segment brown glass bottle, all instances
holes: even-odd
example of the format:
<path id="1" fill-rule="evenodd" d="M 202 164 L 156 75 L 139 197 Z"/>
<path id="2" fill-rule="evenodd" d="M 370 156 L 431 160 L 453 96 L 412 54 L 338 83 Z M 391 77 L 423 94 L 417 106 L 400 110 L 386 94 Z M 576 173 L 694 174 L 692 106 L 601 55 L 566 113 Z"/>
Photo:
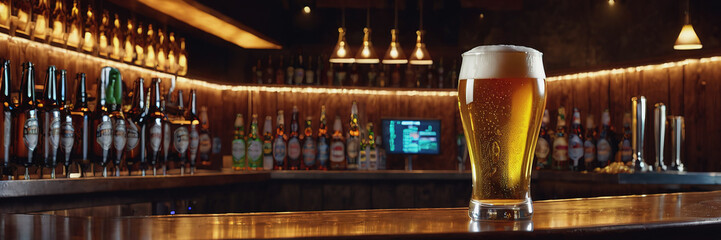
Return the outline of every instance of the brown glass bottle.
<path id="1" fill-rule="evenodd" d="M 112 133 L 113 127 L 110 115 L 109 106 L 107 99 L 107 87 L 109 86 L 110 76 L 114 70 L 110 67 L 105 67 L 101 69 L 101 75 L 97 84 L 98 94 L 96 108 L 93 114 L 93 128 L 95 135 L 94 139 L 91 138 L 93 143 L 92 160 L 103 167 L 103 176 L 107 177 L 107 166 L 111 161 L 110 152 L 112 141 Z"/>
<path id="2" fill-rule="evenodd" d="M 126 163 L 129 175 L 132 173 L 133 166 L 138 163 L 143 164 L 145 163 L 144 127 L 145 109 L 145 104 L 144 79 L 140 78 L 135 81 L 135 87 L 131 109 L 128 112 L 126 119 L 126 148 L 125 146 Z"/>
<path id="3" fill-rule="evenodd" d="M 344 136 L 343 138 L 342 125 L 340 116 L 336 116 L 333 129 L 332 140 L 330 145 L 329 156 L 329 169 L 334 170 L 343 170 L 347 168 L 347 164 L 345 154 L 346 154 Z"/>
<path id="4" fill-rule="evenodd" d="M 58 162 L 59 137 L 60 131 L 60 124 L 61 120 L 60 115 L 60 106 L 58 103 L 56 70 L 56 66 L 49 66 L 46 75 L 46 79 L 44 89 L 44 98 L 42 102 L 43 106 L 41 110 L 43 125 L 42 129 L 43 131 L 43 151 L 44 167 L 51 168 L 51 178 L 55 178 L 55 168 Z"/>
<path id="5" fill-rule="evenodd" d="M 29 168 L 35 161 L 38 144 L 40 136 L 40 127 L 38 119 L 38 115 L 37 102 L 35 96 L 35 74 L 34 65 L 30 62 L 26 62 L 23 66 L 20 102 L 17 111 L 19 112 L 14 125 L 17 130 L 15 136 L 15 143 L 21 143 L 16 145 L 16 155 L 17 163 L 25 167 L 25 179 L 29 179 Z"/>
<path id="6" fill-rule="evenodd" d="M 76 130 L 76 137 L 73 149 L 73 153 L 71 157 L 78 165 L 82 176 L 84 176 L 87 169 L 91 167 L 91 163 L 89 154 L 92 139 L 90 127 L 90 112 L 87 101 L 88 98 L 86 90 L 86 75 L 83 73 L 78 73 L 76 76 L 77 89 L 75 102 L 71 113 L 73 125 Z"/>
<path id="7" fill-rule="evenodd" d="M 196 164 L 196 160 L 198 156 L 199 142 L 199 126 L 200 122 L 198 117 L 197 106 L 196 94 L 196 90 L 190 90 L 190 107 L 187 118 L 190 122 L 188 153 L 188 159 L 190 167 L 190 173 L 193 174 L 195 169 Z M 184 173 L 184 169 L 181 168 L 181 174 Z"/>
<path id="8" fill-rule="evenodd" d="M 67 99 L 67 70 L 60 70 L 59 73 L 58 104 L 60 107 L 61 118 L 60 127 L 60 152 L 58 153 L 59 161 L 63 163 L 64 167 L 63 171 L 66 178 L 69 177 L 70 167 L 73 162 L 71 158 L 72 150 L 75 143 L 75 129 L 73 125 L 72 117 L 69 102 Z"/>
<path id="9" fill-rule="evenodd" d="M 189 133 L 188 126 L 190 123 L 187 119 L 185 115 L 185 110 L 183 96 L 183 91 L 179 89 L 178 93 L 177 104 L 177 108 L 175 116 L 171 119 L 172 133 L 172 143 L 171 154 L 170 159 L 176 162 L 181 168 L 184 172 L 184 166 L 186 162 L 187 158 L 187 152 L 189 144 Z"/>
<path id="10" fill-rule="evenodd" d="M 0 102 L 2 102 L 3 120 L 3 127 L 0 128 L 2 139 L 2 145 L 0 157 L 2 157 L 2 179 L 6 179 L 10 180 L 14 179 L 16 172 L 16 168 L 14 164 L 12 164 L 13 150 L 13 146 L 19 143 L 13 143 L 12 134 L 13 130 L 17 129 L 12 124 L 12 119 L 17 117 L 15 112 L 16 108 L 14 103 L 12 102 L 11 93 L 12 88 L 11 84 L 10 61 L 3 59 L 0 65 Z"/>
<path id="11" fill-rule="evenodd" d="M 164 114 L 161 108 L 161 101 L 160 84 L 161 80 L 158 78 L 153 78 L 151 84 L 150 97 L 150 101 L 145 129 L 145 134 L 147 138 L 146 144 L 148 165 L 149 164 L 153 166 L 153 175 L 157 175 L 157 165 L 160 160 L 161 150 L 163 138 L 163 124 Z"/>
<path id="12" fill-rule="evenodd" d="M 283 110 L 278 110 L 277 114 L 276 123 L 277 126 L 275 139 L 273 143 L 273 160 L 274 158 L 273 169 L 276 170 L 282 170 L 287 169 L 287 136 L 284 131 L 284 114 Z"/>
<path id="13" fill-rule="evenodd" d="M 291 118 L 291 130 L 287 145 L 288 145 L 287 155 L 288 167 L 289 170 L 298 170 L 300 167 L 301 157 L 302 159 L 301 152 L 302 152 L 301 147 L 298 118 L 298 110 L 297 106 L 294 106 Z"/>

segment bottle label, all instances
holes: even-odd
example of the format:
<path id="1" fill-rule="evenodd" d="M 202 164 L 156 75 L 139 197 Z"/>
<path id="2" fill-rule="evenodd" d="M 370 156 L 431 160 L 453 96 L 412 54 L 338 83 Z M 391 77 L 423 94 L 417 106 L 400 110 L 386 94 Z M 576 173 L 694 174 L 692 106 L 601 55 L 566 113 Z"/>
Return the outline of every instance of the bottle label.
<path id="1" fill-rule="evenodd" d="M 60 142 L 60 124 L 61 126 L 59 112 L 52 112 L 52 117 L 50 125 L 49 137 L 50 143 L 52 150 L 57 150 L 59 146 Z"/>
<path id="2" fill-rule="evenodd" d="M 190 159 L 194 159 L 198 151 L 199 145 L 199 133 L 198 133 L 196 125 L 192 125 L 190 130 L 189 139 L 190 139 L 188 148 L 190 155 Z"/>
<path id="3" fill-rule="evenodd" d="M 37 118 L 33 117 L 30 117 L 25 121 L 23 129 L 24 142 L 29 151 L 34 151 L 34 150 L 37 146 L 38 141 L 39 129 Z"/>
<path id="4" fill-rule="evenodd" d="M 595 159 L 595 153 L 596 147 L 591 140 L 586 140 L 584 143 L 584 159 L 586 163 L 592 163 Z M 586 169 L 589 170 L 591 169 Z"/>
<path id="5" fill-rule="evenodd" d="M 138 144 L 139 140 L 139 134 L 138 127 L 133 121 L 129 120 L 128 119 L 127 123 L 126 144 L 126 150 L 130 151 L 136 148 Z"/>
<path id="6" fill-rule="evenodd" d="M 150 146 L 150 150 L 157 152 L 159 151 L 163 136 L 162 125 L 156 122 L 150 127 L 149 132 L 150 141 L 149 139 Z"/>
<path id="7" fill-rule="evenodd" d="M 170 147 L 172 140 L 172 134 L 169 123 L 165 122 L 164 124 L 163 122 L 163 152 L 166 159 L 167 161 L 167 157 L 169 154 Z"/>
<path id="8" fill-rule="evenodd" d="M 345 147 L 342 141 L 335 141 L 331 144 L 330 157 L 330 161 L 333 162 L 337 163 L 345 161 Z"/>
<path id="9" fill-rule="evenodd" d="M 211 149 L 211 140 L 209 134 L 205 133 L 203 133 L 199 135 L 199 145 L 198 150 L 203 154 L 207 154 Z"/>
<path id="10" fill-rule="evenodd" d="M 233 157 L 234 167 L 245 167 L 245 163 L 246 147 L 245 141 L 242 139 L 236 139 L 232 141 L 231 148 L 231 152 Z"/>
<path id="11" fill-rule="evenodd" d="M 313 71 L 309 70 L 308 69 L 305 73 L 305 80 L 306 84 L 313 84 L 314 82 L 314 75 L 315 75 Z"/>
<path id="12" fill-rule="evenodd" d="M 73 125 L 71 121 L 64 121 L 61 127 L 61 140 L 60 138 L 62 148 L 65 153 L 70 153 L 72 150 L 74 143 L 74 137 L 75 139 L 74 130 L 75 132 Z M 66 118 L 70 118 L 69 116 Z"/>
<path id="13" fill-rule="evenodd" d="M 563 137 L 559 137 L 554 140 L 553 145 L 553 157 L 554 161 L 565 162 L 563 161 L 568 161 L 568 145 L 567 140 Z"/>
<path id="14" fill-rule="evenodd" d="M 368 168 L 372 170 L 377 170 L 378 168 L 378 162 L 377 153 L 377 149 L 370 149 L 368 152 Z"/>
<path id="15" fill-rule="evenodd" d="M 301 68 L 297 68 L 295 69 L 295 73 L 294 80 L 296 84 L 298 84 L 302 83 L 304 78 L 304 70 Z"/>
<path id="16" fill-rule="evenodd" d="M 12 119 L 11 112 L 5 110 L 4 115 L 4 119 L 3 130 L 4 128 L 3 134 L 4 132 L 3 139 L 3 145 L 6 149 L 10 146 L 11 138 L 11 131 Z"/>
<path id="17" fill-rule="evenodd" d="M 365 148 L 361 148 L 360 153 L 359 165 L 358 168 L 362 170 L 363 170 L 367 169 L 368 161 L 368 153 L 369 147 L 363 147 Z"/>
<path id="18" fill-rule="evenodd" d="M 115 127 L 114 134 L 113 143 L 117 152 L 122 152 L 125 147 L 126 143 L 127 132 L 125 122 L 123 119 L 116 119 L 115 122 Z"/>
<path id="19" fill-rule="evenodd" d="M 272 169 L 273 163 L 273 150 L 272 143 L 269 141 L 271 140 L 267 140 L 263 142 L 263 147 L 262 145 L 263 151 L 263 169 L 268 170 Z"/>
<path id="20" fill-rule="evenodd" d="M 253 167 L 259 167 L 261 164 L 262 155 L 263 149 L 262 142 L 258 140 L 253 140 L 255 141 L 250 141 L 247 151 L 248 159 L 249 164 Z"/>
<path id="21" fill-rule="evenodd" d="M 183 126 L 181 126 L 176 129 L 173 134 L 173 145 L 176 151 L 181 154 L 185 153 L 188 148 L 189 144 L 189 133 L 187 128 Z"/>
<path id="22" fill-rule="evenodd" d="M 291 138 L 288 143 L 288 156 L 290 159 L 294 159 L 294 160 L 299 158 L 301 153 L 301 147 L 298 138 Z"/>
<path id="23" fill-rule="evenodd" d="M 568 154 L 570 159 L 574 161 L 574 166 L 578 166 L 578 162 L 584 155 L 584 150 L 583 143 L 578 135 L 574 134 L 572 134 L 569 139 L 569 145 Z"/>
<path id="24" fill-rule="evenodd" d="M 355 138 L 351 138 L 348 140 L 347 149 L 347 155 L 349 159 L 348 163 L 357 163 L 357 158 L 359 154 L 359 140 Z"/>
<path id="25" fill-rule="evenodd" d="M 282 137 L 279 137 L 275 139 L 273 146 L 273 158 L 275 159 L 275 163 L 278 167 L 283 165 L 283 160 L 285 159 L 286 155 L 286 144 Z"/>
<path id="26" fill-rule="evenodd" d="M 544 162 L 547 157 L 548 157 L 550 150 L 548 141 L 544 138 L 539 137 L 537 143 L 535 151 L 535 155 L 537 159 L 544 159 Z"/>
<path id="27" fill-rule="evenodd" d="M 597 156 L 598 160 L 600 163 L 604 163 L 608 162 L 611 157 L 611 150 L 612 152 L 611 146 L 607 140 L 602 138 L 598 140 L 597 147 Z M 602 167 L 606 164 L 601 164 Z"/>
<path id="28" fill-rule="evenodd" d="M 626 139 L 625 141 L 624 139 L 621 145 L 621 160 L 624 162 L 628 162 L 632 160 L 632 150 L 630 140 Z"/>
<path id="29" fill-rule="evenodd" d="M 327 163 L 329 158 L 329 147 L 326 141 L 319 141 L 318 146 L 318 154 L 317 161 L 318 159 L 320 165 L 324 167 Z"/>
<path id="30" fill-rule="evenodd" d="M 96 139 L 97 143 L 102 149 L 106 151 L 109 150 L 112 143 L 112 124 L 109 120 L 105 120 L 106 117 L 103 117 L 103 121 L 98 125 L 96 132 Z"/>
<path id="31" fill-rule="evenodd" d="M 311 166 L 315 165 L 316 157 L 316 147 L 314 142 L 312 138 L 310 137 L 306 137 L 306 140 L 303 146 L 302 152 L 303 156 L 303 159 L 305 166 Z"/>

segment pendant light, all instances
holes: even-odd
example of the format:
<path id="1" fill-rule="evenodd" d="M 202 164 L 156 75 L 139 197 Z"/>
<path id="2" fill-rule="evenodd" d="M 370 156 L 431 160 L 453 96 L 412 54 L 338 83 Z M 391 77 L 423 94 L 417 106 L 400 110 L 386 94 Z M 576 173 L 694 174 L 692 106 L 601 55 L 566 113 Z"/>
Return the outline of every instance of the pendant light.
<path id="1" fill-rule="evenodd" d="M 685 23 L 680 32 L 674 46 L 674 50 L 688 50 L 701 49 L 702 45 L 690 22 L 689 11 L 689 4 L 688 0 L 686 5 L 685 16 Z"/>
<path id="2" fill-rule="evenodd" d="M 397 4 L 397 0 L 395 0 L 394 3 L 394 27 L 391 31 L 391 40 L 390 45 L 384 56 L 382 63 L 385 64 L 404 64 L 409 63 L 398 41 L 397 36 L 398 21 Z"/>
<path id="3" fill-rule="evenodd" d="M 370 39 L 371 30 L 369 26 L 370 26 L 370 6 L 367 10 L 367 18 L 366 27 L 363 29 L 364 33 L 363 42 L 361 48 L 356 54 L 355 62 L 361 64 L 375 64 L 380 62 L 375 50 Z"/>
<path id="4" fill-rule="evenodd" d="M 329 59 L 329 62 L 334 63 L 352 63 L 356 60 L 351 57 L 350 49 L 346 41 L 345 36 L 345 7 L 342 10 L 342 27 L 338 28 L 339 35 L 338 36 L 338 41 L 333 50 L 332 54 Z"/>
<path id="5" fill-rule="evenodd" d="M 417 38 L 415 47 L 411 54 L 409 62 L 413 65 L 432 65 L 433 62 L 428 51 L 427 51 L 425 43 L 423 43 L 423 36 L 425 32 L 423 30 L 423 1 L 419 0 L 420 19 L 419 22 L 419 29 L 420 30 L 416 31 Z"/>

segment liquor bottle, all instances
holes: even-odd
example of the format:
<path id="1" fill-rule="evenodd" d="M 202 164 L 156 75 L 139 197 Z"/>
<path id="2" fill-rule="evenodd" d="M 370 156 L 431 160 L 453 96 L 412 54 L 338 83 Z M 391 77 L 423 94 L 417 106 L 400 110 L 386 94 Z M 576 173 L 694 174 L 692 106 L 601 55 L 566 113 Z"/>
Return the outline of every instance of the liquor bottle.
<path id="1" fill-rule="evenodd" d="M 97 49 L 97 38 L 98 30 L 94 12 L 93 13 L 92 5 L 88 3 L 85 20 L 83 33 L 83 37 L 82 50 L 87 53 L 94 53 Z"/>
<path id="2" fill-rule="evenodd" d="M 588 171 L 593 171 L 597 164 L 596 155 L 596 141 L 598 133 L 596 126 L 593 119 L 593 115 L 588 114 L 586 121 L 586 132 L 584 144 L 584 151 L 585 169 Z"/>
<path id="3" fill-rule="evenodd" d="M 173 141 L 172 138 L 172 134 L 171 123 L 169 119 L 169 115 L 167 109 L 167 102 L 165 98 L 161 95 L 161 110 L 159 110 L 163 113 L 162 124 L 163 127 L 162 132 L 162 146 L 161 150 L 162 154 L 159 162 L 161 166 L 162 172 L 163 175 L 167 175 L 167 165 L 171 156 L 170 149 L 171 145 Z M 171 97 L 171 93 L 168 93 L 167 97 Z"/>
<path id="4" fill-rule="evenodd" d="M 550 136 L 548 132 L 548 126 L 550 123 L 550 117 L 549 110 L 545 109 L 538 139 L 536 145 L 534 157 L 535 167 L 536 170 L 545 169 L 550 169 L 550 163 L 548 158 L 550 151 L 549 144 L 551 141 Z"/>
<path id="5" fill-rule="evenodd" d="M 272 123 L 272 119 L 270 116 L 266 116 L 263 127 L 263 143 L 262 147 L 263 163 L 263 170 L 269 170 L 273 169 L 274 162 L 273 157 L 273 142 Z"/>
<path id="6" fill-rule="evenodd" d="M 118 14 L 114 14 L 113 27 L 110 31 L 110 37 L 109 58 L 120 61 L 124 50 L 122 46 L 122 38 L 121 23 Z"/>
<path id="7" fill-rule="evenodd" d="M 313 136 L 312 125 L 312 119 L 309 115 L 306 119 L 305 124 L 304 134 L 302 136 L 302 153 L 303 159 L 301 169 L 306 170 L 312 170 L 316 168 L 316 156 L 317 158 L 316 144 L 315 140 Z"/>
<path id="8" fill-rule="evenodd" d="M 146 37 L 144 33 L 143 26 L 142 22 L 138 22 L 136 32 L 134 35 L 135 39 L 135 59 L 133 63 L 138 66 L 143 66 L 143 65 L 145 61 L 145 55 Z"/>
<path id="9" fill-rule="evenodd" d="M 254 79 L 253 83 L 262 84 L 263 84 L 263 68 L 261 63 L 261 59 L 258 59 L 257 62 L 256 66 L 255 66 L 252 74 L 254 75 L 253 78 Z"/>
<path id="10" fill-rule="evenodd" d="M 101 16 L 101 22 L 98 29 L 98 54 L 102 57 L 109 57 L 109 42 L 108 37 L 110 34 L 110 27 L 109 12 L 106 10 L 104 10 Z"/>
<path id="11" fill-rule="evenodd" d="M 233 170 L 238 171 L 243 170 L 247 170 L 248 165 L 246 163 L 246 140 L 244 126 L 244 119 L 242 114 L 237 114 L 234 122 L 235 130 L 234 138 L 231 144 L 232 152 Z"/>
<path id="12" fill-rule="evenodd" d="M 32 40 L 40 42 L 47 42 L 47 38 L 49 34 L 50 26 L 50 11 L 49 0 L 39 0 L 35 2 L 34 0 L 35 4 L 32 10 L 32 21 L 34 25 L 32 32 Z"/>
<path id="13" fill-rule="evenodd" d="M 438 64 L 436 69 L 437 75 L 436 74 L 437 82 L 437 88 L 442 89 L 445 87 L 444 59 L 442 58 L 441 58 Z"/>
<path id="14" fill-rule="evenodd" d="M 208 115 L 206 106 L 202 106 L 200 110 L 200 114 L 199 118 L 200 122 L 199 137 L 199 151 L 198 155 L 201 162 L 199 163 L 203 166 L 211 166 L 210 158 L 212 145 L 210 133 Z"/>
<path id="15" fill-rule="evenodd" d="M 60 132 L 60 124 L 61 120 L 60 115 L 60 106 L 58 103 L 56 71 L 55 66 L 49 66 L 46 75 L 46 80 L 44 88 L 44 98 L 42 102 L 40 102 L 42 105 L 41 113 L 43 121 L 43 137 L 42 135 L 43 142 L 44 164 L 40 164 L 41 167 L 46 167 L 51 169 L 51 178 L 55 178 L 55 168 L 58 163 L 58 155 Z M 40 109 L 40 104 L 38 106 Z"/>
<path id="16" fill-rule="evenodd" d="M 156 55 L 157 63 L 155 69 L 159 71 L 166 71 L 168 66 L 167 57 L 168 50 L 167 46 L 168 46 L 166 37 L 165 33 L 162 28 L 158 28 L 157 40 L 155 48 L 157 52 L 157 57 Z M 170 99 L 166 99 L 166 101 L 170 101 Z"/>
<path id="17" fill-rule="evenodd" d="M 155 68 L 155 67 L 157 63 L 156 53 L 157 49 L 155 49 L 156 45 L 155 32 L 152 24 L 148 24 L 146 32 L 145 49 L 145 53 L 144 66 L 147 67 L 151 68 Z M 152 107 L 152 101 L 151 104 L 149 107 Z"/>
<path id="18" fill-rule="evenodd" d="M 597 155 L 598 167 L 602 168 L 608 165 L 611 160 L 612 162 L 617 150 L 615 142 L 615 134 L 613 129 L 610 125 L 610 114 L 608 109 L 605 109 L 602 115 L 602 127 L 599 135 L 598 136 L 596 148 L 597 148 Z"/>
<path id="19" fill-rule="evenodd" d="M 30 21 L 32 9 L 31 0 L 24 0 L 20 1 L 11 1 L 12 8 L 11 12 L 12 16 L 16 18 L 11 24 L 15 26 L 15 35 L 27 38 L 30 36 Z"/>
<path id="20" fill-rule="evenodd" d="M 178 56 L 179 48 L 176 41 L 175 34 L 171 31 L 168 36 L 168 40 L 167 49 L 168 49 L 167 56 L 167 69 L 166 71 L 172 74 L 173 74 L 177 73 L 178 69 Z"/>
<path id="21" fill-rule="evenodd" d="M 173 146 L 171 159 L 175 161 L 179 165 L 181 169 L 181 175 L 184 171 L 184 167 L 186 163 L 187 156 L 187 152 L 190 142 L 189 131 L 187 126 L 191 123 L 185 115 L 185 111 L 183 95 L 183 91 L 179 89 L 177 100 L 177 113 L 173 119 L 171 119 L 172 133 L 172 142 Z"/>
<path id="22" fill-rule="evenodd" d="M 39 111 L 37 107 L 38 103 L 35 96 L 35 74 L 34 65 L 30 62 L 26 62 L 23 66 L 20 103 L 17 109 L 18 115 L 17 119 L 14 125 L 17 133 L 15 140 L 16 143 L 23 143 L 16 145 L 15 153 L 18 163 L 22 165 L 25 169 L 25 179 L 29 179 L 29 167 L 35 163 L 36 153 L 41 130 L 38 119 Z"/>
<path id="23" fill-rule="evenodd" d="M 283 68 L 283 63 L 284 63 L 282 54 L 280 55 L 278 63 L 278 67 L 275 71 L 275 84 L 277 84 L 281 85 L 284 83 L 285 79 L 285 71 Z"/>
<path id="24" fill-rule="evenodd" d="M 178 53 L 178 69 L 177 74 L 183 76 L 187 75 L 188 68 L 188 64 L 186 47 L 185 38 L 180 38 L 180 47 Z"/>
<path id="25" fill-rule="evenodd" d="M 285 84 L 288 85 L 292 85 L 294 80 L 295 74 L 294 66 L 295 67 L 294 59 L 293 57 L 289 57 L 289 62 L 287 65 L 285 75 Z"/>
<path id="26" fill-rule="evenodd" d="M 86 75 L 83 73 L 77 73 L 76 78 L 77 88 L 75 96 L 75 101 L 71 113 L 73 125 L 77 132 L 73 152 L 71 158 L 77 163 L 81 176 L 85 177 L 85 173 L 88 168 L 92 168 L 92 163 L 89 155 L 92 144 L 91 139 L 92 133 L 90 127 L 90 122 L 91 112 L 88 107 L 87 99 L 88 99 L 86 88 Z"/>
<path id="27" fill-rule="evenodd" d="M 270 55 L 269 54 L 267 65 L 265 70 L 264 81 L 265 84 L 272 84 L 275 78 L 274 77 L 274 70 L 272 66 L 272 60 Z"/>
<path id="28" fill-rule="evenodd" d="M 110 71 L 110 84 L 107 90 L 107 104 L 109 105 L 110 117 L 112 125 L 112 158 L 115 170 L 115 175 L 120 176 L 121 163 L 122 164 L 127 143 L 127 139 L 128 131 L 126 118 L 122 110 L 122 97 L 123 99 L 122 82 L 120 72 L 116 70 Z"/>
<path id="29" fill-rule="evenodd" d="M 296 60 L 294 67 L 294 76 L 293 80 L 294 80 L 293 84 L 298 85 L 304 84 L 303 83 L 304 78 L 305 79 L 304 73 L 305 75 L 305 68 L 306 68 L 302 53 L 303 52 L 299 51 Z"/>
<path id="30" fill-rule="evenodd" d="M 247 141 L 247 162 L 250 170 L 259 170 L 263 168 L 263 144 L 259 134 L 258 119 L 257 113 L 252 115 L 251 129 L 250 134 Z"/>
<path id="31" fill-rule="evenodd" d="M 366 128 L 367 128 L 366 152 L 367 156 L 368 166 L 368 170 L 378 170 L 378 153 L 376 147 L 374 130 L 374 126 L 373 123 L 368 123 Z"/>
<path id="32" fill-rule="evenodd" d="M 450 81 L 450 88 L 452 89 L 456 89 L 457 87 L 457 81 L 453 80 L 453 79 L 457 78 L 458 74 L 458 65 L 457 60 L 454 59 L 453 64 L 449 73 L 448 78 Z"/>
<path id="33" fill-rule="evenodd" d="M 3 126 L 0 130 L 2 133 L 2 155 L 2 174 L 3 180 L 6 175 L 8 180 L 13 180 L 16 170 L 12 160 L 13 155 L 11 149 L 16 145 L 20 145 L 19 142 L 13 143 L 12 136 L 12 131 L 18 128 L 12 125 L 12 120 L 17 117 L 15 104 L 12 101 L 11 93 L 12 89 L 11 83 L 10 60 L 2 59 L 0 67 L 0 100 L 2 103 L 3 117 Z"/>
<path id="34" fill-rule="evenodd" d="M 435 81 L 433 64 L 429 65 L 428 64 L 426 71 L 426 79 L 424 84 L 426 88 L 434 88 L 436 84 L 436 81 Z M 437 65 L 438 64 L 434 65 L 437 66 Z"/>
<path id="35" fill-rule="evenodd" d="M 623 127 L 624 132 L 622 138 L 619 142 L 619 149 L 620 160 L 624 163 L 629 163 L 632 159 L 631 135 L 631 113 L 625 113 L 623 119 Z"/>
<path id="36" fill-rule="evenodd" d="M 307 65 L 305 69 L 305 75 L 304 73 L 305 81 L 304 85 L 314 85 L 315 81 L 315 69 L 313 68 L 313 64 L 312 57 L 310 56 L 308 56 L 307 63 Z"/>
<path id="37" fill-rule="evenodd" d="M 273 145 L 273 157 L 274 161 L 273 168 L 275 170 L 281 170 L 288 169 L 287 162 L 287 136 L 284 131 L 284 114 L 283 110 L 278 110 L 277 114 L 276 123 L 277 126 L 275 139 Z"/>
<path id="38" fill-rule="evenodd" d="M 568 152 L 569 157 L 573 162 L 570 168 L 574 171 L 581 171 L 585 170 L 584 149 L 584 142 L 583 129 L 581 123 L 580 117 L 580 113 L 577 108 L 573 108 L 573 117 L 570 134 L 569 133 Z"/>
<path id="39" fill-rule="evenodd" d="M 370 87 L 377 86 L 378 74 L 377 68 L 376 65 L 378 64 L 371 64 L 367 73 L 367 86 Z"/>
<path id="40" fill-rule="evenodd" d="M 196 164 L 196 160 L 198 157 L 198 153 L 200 140 L 199 135 L 199 128 L 200 121 L 198 116 L 197 107 L 197 95 L 196 90 L 191 90 L 190 95 L 190 110 L 187 117 L 190 121 L 189 141 L 188 152 L 188 157 L 190 169 L 190 173 L 193 174 L 195 169 Z M 183 168 L 181 168 L 181 174 L 184 173 Z"/>
<path id="41" fill-rule="evenodd" d="M 352 64 L 350 74 L 349 73 L 350 81 L 349 86 L 360 86 L 360 74 L 358 68 L 358 64 Z"/>
<path id="42" fill-rule="evenodd" d="M 388 78 L 386 72 L 387 74 L 388 69 L 388 65 L 384 64 L 383 64 L 379 73 L 378 80 L 378 87 L 386 87 L 388 83 Z"/>
<path id="43" fill-rule="evenodd" d="M 108 106 L 109 104 L 107 100 L 108 95 L 106 91 L 109 84 L 111 72 L 115 72 L 116 70 L 110 67 L 104 67 L 101 71 L 101 75 L 99 79 L 97 87 L 98 91 L 98 97 L 95 110 L 93 113 L 93 128 L 95 131 L 95 141 L 93 141 L 93 154 L 92 158 L 95 163 L 100 164 L 103 168 L 103 177 L 107 177 L 107 165 L 110 160 L 110 153 L 113 137 L 113 127 Z"/>
<path id="44" fill-rule="evenodd" d="M 347 164 L 345 156 L 345 143 L 342 130 L 342 125 L 340 116 L 336 116 L 333 129 L 332 140 L 330 146 L 329 165 L 329 169 L 334 170 L 343 170 L 347 168 Z"/>
<path id="45" fill-rule="evenodd" d="M 71 10 L 70 17 L 68 20 L 69 25 L 67 35 L 67 39 L 66 44 L 69 49 L 73 50 L 82 51 L 79 48 L 82 36 L 81 37 L 82 27 L 82 21 L 80 11 L 79 0 L 73 0 L 73 6 Z"/>
<path id="46" fill-rule="evenodd" d="M 386 163 L 386 152 L 384 148 L 383 148 L 381 135 L 379 135 L 375 137 L 376 146 L 377 150 L 378 166 L 378 170 L 384 170 L 387 168 Z"/>
<path id="47" fill-rule="evenodd" d="M 558 110 L 557 127 L 556 136 L 552 143 L 553 149 L 553 160 L 552 165 L 555 170 L 569 170 L 568 142 L 565 130 L 566 123 L 565 122 L 565 108 L 561 106 Z"/>
<path id="48" fill-rule="evenodd" d="M 406 87 L 411 88 L 416 87 L 416 77 L 413 65 L 411 65 L 410 63 L 406 65 L 404 78 L 405 86 Z"/>
<path id="49" fill-rule="evenodd" d="M 391 86 L 395 88 L 397 88 L 401 86 L 401 66 L 400 64 L 396 64 L 392 71 L 391 76 Z"/>
<path id="50" fill-rule="evenodd" d="M 325 72 L 325 81 L 323 85 L 332 86 L 334 85 L 335 80 L 334 75 L 333 64 L 329 62 L 328 65 L 328 66 Z"/>
<path id="51" fill-rule="evenodd" d="M 141 164 L 141 171 L 144 171 L 146 162 L 145 141 L 145 134 L 144 130 L 145 122 L 145 110 L 146 106 L 144 101 L 145 97 L 144 80 L 143 78 L 138 78 L 135 82 L 135 88 L 131 108 L 128 112 L 126 120 L 127 129 L 126 140 L 126 163 L 128 171 L 128 175 L 131 175 L 134 164 Z"/>
<path id="52" fill-rule="evenodd" d="M 135 41 L 136 37 L 135 36 L 135 31 L 133 21 L 130 17 L 127 21 L 126 28 L 124 34 L 124 41 L 123 45 L 124 55 L 122 59 L 124 61 L 122 62 L 131 63 L 136 59 Z"/>
<path id="53" fill-rule="evenodd" d="M 346 146 L 347 154 L 346 152 L 347 162 L 347 169 L 352 170 L 357 170 L 360 158 L 360 133 L 357 102 L 353 100 L 349 125 L 349 129 Z"/>
<path id="54" fill-rule="evenodd" d="M 147 153 L 147 162 L 153 166 L 153 175 L 157 176 L 157 165 L 160 160 L 160 155 L 163 139 L 163 127 L 164 113 L 162 112 L 160 82 L 162 81 L 158 78 L 153 78 L 151 84 L 151 90 L 149 91 L 150 99 L 150 103 L 148 107 L 148 112 L 145 126 L 147 141 L 146 145 Z"/>
<path id="55" fill-rule="evenodd" d="M 342 64 L 339 64 L 335 72 L 334 71 L 335 79 L 335 85 L 338 86 L 345 86 L 347 81 L 346 78 L 348 74 L 345 65 L 341 63 Z"/>
<path id="56" fill-rule="evenodd" d="M 71 157 L 73 147 L 75 139 L 75 128 L 74 130 L 69 102 L 67 99 L 67 70 L 60 70 L 59 75 L 58 102 L 60 110 L 60 130 L 59 137 L 60 145 L 59 162 L 63 162 L 63 172 L 66 178 L 69 177 L 70 166 L 72 162 Z"/>
<path id="57" fill-rule="evenodd" d="M 298 107 L 294 105 L 291 120 L 291 131 L 289 139 L 287 144 L 288 148 L 287 153 L 288 151 L 287 159 L 288 157 L 288 170 L 297 170 L 300 168 L 301 154 L 301 143 L 299 137 L 299 133 L 298 112 Z"/>
<path id="58" fill-rule="evenodd" d="M 65 10 L 64 5 L 62 0 L 55 0 L 55 7 L 52 13 L 52 17 L 51 21 L 52 25 L 52 33 L 50 37 L 51 41 L 51 44 L 55 45 L 64 46 L 66 43 L 66 36 L 65 32 L 66 30 L 67 16 Z"/>
<path id="59" fill-rule="evenodd" d="M 317 157 L 318 165 L 317 170 L 326 170 L 330 167 L 328 166 L 329 154 L 329 141 L 327 131 L 326 106 L 322 104 L 321 109 L 321 113 L 319 127 L 318 131 L 317 148 Z"/>
<path id="60" fill-rule="evenodd" d="M 358 170 L 367 170 L 368 168 L 368 161 L 366 149 L 367 141 L 367 137 L 366 139 L 367 134 L 366 129 L 362 128 L 359 129 L 360 133 L 360 138 L 358 163 Z"/>

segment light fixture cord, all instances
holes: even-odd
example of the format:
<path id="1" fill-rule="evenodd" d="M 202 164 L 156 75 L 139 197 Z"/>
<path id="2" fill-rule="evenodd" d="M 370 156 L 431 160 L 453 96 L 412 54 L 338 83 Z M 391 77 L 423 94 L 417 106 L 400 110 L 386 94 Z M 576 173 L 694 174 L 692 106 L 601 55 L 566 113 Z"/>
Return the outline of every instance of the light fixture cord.
<path id="1" fill-rule="evenodd" d="M 343 6 L 342 9 L 342 28 L 346 29 L 345 28 L 345 6 Z"/>
<path id="2" fill-rule="evenodd" d="M 690 7 L 690 0 L 688 0 L 686 1 L 685 18 L 685 24 L 690 24 L 690 19 L 689 15 Z"/>
<path id="3" fill-rule="evenodd" d="M 395 0 L 394 3 L 394 26 L 397 32 L 398 26 L 398 8 L 397 4 L 398 0 Z"/>
<path id="4" fill-rule="evenodd" d="M 370 6 L 368 6 L 367 11 L 367 18 L 366 27 L 369 28 L 370 28 Z"/>
<path id="5" fill-rule="evenodd" d="M 419 14 L 420 19 L 419 30 L 423 31 L 423 0 L 419 0 L 419 4 L 420 16 Z"/>

